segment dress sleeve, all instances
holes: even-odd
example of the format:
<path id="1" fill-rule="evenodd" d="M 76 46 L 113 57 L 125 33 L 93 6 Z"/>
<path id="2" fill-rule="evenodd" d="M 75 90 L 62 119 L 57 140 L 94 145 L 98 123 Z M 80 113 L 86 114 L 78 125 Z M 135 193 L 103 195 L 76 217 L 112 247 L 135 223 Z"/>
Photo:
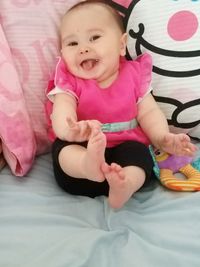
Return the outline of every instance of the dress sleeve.
<path id="1" fill-rule="evenodd" d="M 72 75 L 67 68 L 67 67 L 63 59 L 61 58 L 59 58 L 58 63 L 57 63 L 55 72 L 54 81 L 55 88 L 58 88 L 60 92 L 61 91 L 71 94 L 78 100 L 80 93 L 78 89 L 77 82 L 75 76 Z"/>
<path id="2" fill-rule="evenodd" d="M 140 85 L 138 89 L 137 96 L 139 102 L 146 94 L 147 94 L 152 90 L 151 86 L 152 74 L 152 59 L 150 55 L 148 54 L 144 54 L 140 56 L 135 61 L 139 63 L 138 73 L 140 78 L 140 82 L 139 83 Z"/>

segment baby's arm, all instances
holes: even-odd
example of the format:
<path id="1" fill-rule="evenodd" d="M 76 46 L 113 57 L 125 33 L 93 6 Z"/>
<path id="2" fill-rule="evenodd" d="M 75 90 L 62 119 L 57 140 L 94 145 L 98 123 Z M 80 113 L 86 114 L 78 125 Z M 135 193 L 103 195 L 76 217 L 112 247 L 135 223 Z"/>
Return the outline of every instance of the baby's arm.
<path id="1" fill-rule="evenodd" d="M 54 96 L 53 107 L 52 116 L 51 114 L 52 126 L 54 131 L 57 137 L 62 140 L 73 141 L 79 141 L 79 142 L 87 140 L 90 132 L 89 133 L 90 130 L 86 122 L 83 122 L 78 124 L 77 121 L 77 115 L 76 111 L 77 107 L 76 99 L 72 96 L 68 94 L 64 93 L 59 93 Z"/>
<path id="2" fill-rule="evenodd" d="M 88 121 L 77 121 L 77 115 L 76 111 L 77 105 L 76 99 L 72 96 L 68 94 L 64 93 L 59 93 L 54 96 L 53 107 L 52 116 L 51 114 L 52 126 L 54 131 L 57 137 L 62 140 L 80 142 L 88 140 L 91 134 L 91 130 L 95 128 L 96 129 L 100 129 L 100 124 L 99 122 L 94 120 Z"/>
<path id="3" fill-rule="evenodd" d="M 67 136 L 68 126 L 66 119 L 69 118 L 74 121 L 78 120 L 77 119 L 76 112 L 76 101 L 74 97 L 68 94 L 64 93 L 54 94 L 53 104 L 53 108 L 51 116 L 52 126 L 55 133 L 58 138 L 62 140 L 68 140 Z"/>
<path id="4" fill-rule="evenodd" d="M 139 123 L 143 130 L 151 141 L 154 146 L 158 148 L 171 154 L 184 155 L 193 155 L 197 148 L 190 142 L 190 137 L 183 133 L 179 134 L 174 134 L 169 132 L 167 121 L 163 113 L 150 93 L 138 104 L 138 114 L 137 119 Z"/>

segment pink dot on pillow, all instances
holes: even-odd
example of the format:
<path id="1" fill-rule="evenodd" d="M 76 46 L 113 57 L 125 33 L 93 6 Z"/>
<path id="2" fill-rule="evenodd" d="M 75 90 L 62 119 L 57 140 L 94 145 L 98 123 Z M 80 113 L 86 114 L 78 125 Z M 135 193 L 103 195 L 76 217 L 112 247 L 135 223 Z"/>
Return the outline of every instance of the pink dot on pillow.
<path id="1" fill-rule="evenodd" d="M 180 11 L 176 13 L 169 19 L 168 26 L 168 33 L 170 37 L 176 41 L 184 41 L 189 39 L 194 35 L 198 28 L 198 20 L 195 14 L 189 11 Z"/>

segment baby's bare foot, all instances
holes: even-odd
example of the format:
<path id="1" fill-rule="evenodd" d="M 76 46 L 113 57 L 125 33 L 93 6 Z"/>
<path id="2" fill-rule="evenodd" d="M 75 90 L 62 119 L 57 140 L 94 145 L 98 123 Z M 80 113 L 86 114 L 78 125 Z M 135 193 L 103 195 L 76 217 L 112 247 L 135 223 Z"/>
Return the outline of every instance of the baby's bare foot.
<path id="1" fill-rule="evenodd" d="M 105 152 L 106 142 L 106 138 L 102 131 L 97 130 L 99 129 L 94 129 L 88 142 L 87 149 L 86 153 L 83 160 L 83 168 L 84 168 L 87 179 L 94 181 L 101 182 L 105 180 L 104 174 L 103 173 L 101 169 L 101 165 L 105 162 L 104 154 Z"/>
<path id="2" fill-rule="evenodd" d="M 117 209 L 122 207 L 129 199 L 132 195 L 133 194 L 133 190 L 131 180 L 127 177 L 125 175 L 122 167 L 117 164 L 113 163 L 109 166 L 106 162 L 102 166 L 102 170 L 109 184 L 109 193 L 108 200 L 111 207 Z"/>

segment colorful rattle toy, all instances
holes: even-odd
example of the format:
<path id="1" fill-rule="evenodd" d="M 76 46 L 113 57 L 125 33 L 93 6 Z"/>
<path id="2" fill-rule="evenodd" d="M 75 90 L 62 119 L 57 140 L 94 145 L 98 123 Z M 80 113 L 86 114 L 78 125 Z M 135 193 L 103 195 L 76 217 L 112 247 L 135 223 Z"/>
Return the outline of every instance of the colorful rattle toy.
<path id="1" fill-rule="evenodd" d="M 162 184 L 166 187 L 172 190 L 179 191 L 200 191 L 200 172 L 191 165 L 191 163 L 193 159 L 192 157 L 184 156 L 179 156 L 167 154 L 167 153 L 157 150 L 155 151 L 154 152 L 154 159 L 156 162 L 159 169 L 159 177 L 161 184 Z M 180 173 L 184 175 L 186 179 L 179 178 L 174 175 L 176 173 Z"/>

